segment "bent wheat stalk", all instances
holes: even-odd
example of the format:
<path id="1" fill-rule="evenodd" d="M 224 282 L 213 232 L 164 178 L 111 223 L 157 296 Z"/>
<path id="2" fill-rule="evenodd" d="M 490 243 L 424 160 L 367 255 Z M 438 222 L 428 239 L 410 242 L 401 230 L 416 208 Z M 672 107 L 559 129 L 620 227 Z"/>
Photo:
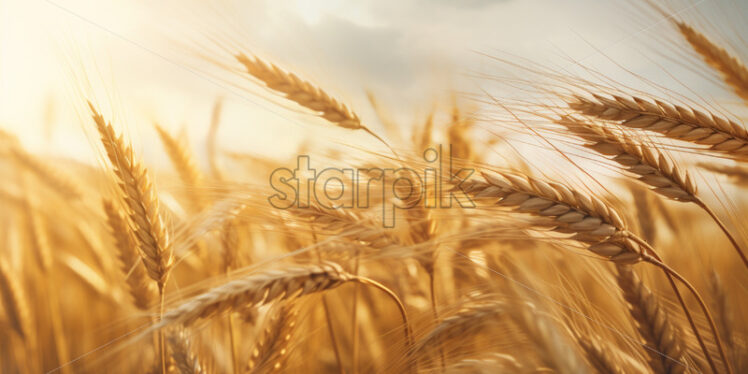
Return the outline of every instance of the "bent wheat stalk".
<path id="1" fill-rule="evenodd" d="M 713 115 L 709 116 L 701 112 L 673 106 L 659 101 L 653 103 L 636 97 L 632 100 L 617 96 L 612 100 L 595 94 L 597 102 L 577 95 L 577 103 L 569 103 L 570 107 L 583 113 L 603 119 L 620 121 L 623 126 L 644 128 L 662 133 L 669 137 L 712 145 L 712 149 L 720 152 L 741 154 L 748 153 L 748 147 L 745 143 L 748 139 L 748 133 L 745 129 L 733 122 Z M 593 127 L 586 127 L 578 122 L 573 126 L 569 126 L 570 116 L 560 122 L 584 137 L 597 143 L 590 147 L 601 153 L 606 154 L 617 153 L 616 161 L 628 167 L 631 172 L 642 174 L 640 180 L 655 187 L 655 191 L 675 200 L 693 202 L 704 210 L 720 228 L 737 252 L 744 265 L 748 270 L 748 258 L 735 237 L 713 210 L 696 195 L 696 187 L 687 173 L 680 172 L 676 165 L 663 156 L 645 146 L 624 146 L 626 139 L 612 137 L 608 134 L 596 135 L 597 139 L 586 133 Z"/>
<path id="2" fill-rule="evenodd" d="M 464 192 L 483 199 L 498 199 L 497 205 L 511 207 L 516 211 L 550 218 L 555 232 L 576 234 L 571 238 L 585 244 L 591 252 L 608 259 L 619 265 L 632 264 L 641 261 L 651 263 L 665 272 L 675 293 L 710 364 L 716 372 L 715 366 L 685 303 L 671 277 L 674 277 L 684 284 L 697 299 L 704 313 L 711 322 L 710 327 L 719 348 L 721 356 L 726 357 L 710 313 L 696 289 L 679 274 L 663 263 L 652 247 L 636 235 L 627 230 L 620 216 L 614 209 L 595 197 L 586 195 L 554 182 L 545 182 L 522 174 L 507 172 L 482 172 L 483 181 L 469 180 L 463 188 Z"/>
<path id="3" fill-rule="evenodd" d="M 339 265 L 328 262 L 323 262 L 318 265 L 303 265 L 286 268 L 279 270 L 271 270 L 231 281 L 207 291 L 190 299 L 173 309 L 166 312 L 160 322 L 154 325 L 155 330 L 178 323 L 188 325 L 201 318 L 208 318 L 216 314 L 231 310 L 238 310 L 243 307 L 264 305 L 276 301 L 293 299 L 310 294 L 330 290 L 349 282 L 357 282 L 377 288 L 387 293 L 397 305 L 404 323 L 404 335 L 409 347 L 411 342 L 410 328 L 404 306 L 397 296 L 390 290 L 377 282 L 367 278 L 355 276 L 344 271 Z"/>
<path id="4" fill-rule="evenodd" d="M 641 144 L 624 134 L 617 134 L 606 128 L 568 116 L 556 122 L 567 128 L 581 138 L 589 142 L 586 146 L 605 156 L 613 156 L 613 160 L 632 173 L 639 175 L 638 180 L 652 187 L 654 191 L 668 198 L 678 201 L 695 203 L 709 215 L 724 233 L 748 270 L 748 259 L 737 240 L 709 206 L 697 196 L 697 188 L 687 171 L 682 170 L 671 160 L 653 147 Z"/>

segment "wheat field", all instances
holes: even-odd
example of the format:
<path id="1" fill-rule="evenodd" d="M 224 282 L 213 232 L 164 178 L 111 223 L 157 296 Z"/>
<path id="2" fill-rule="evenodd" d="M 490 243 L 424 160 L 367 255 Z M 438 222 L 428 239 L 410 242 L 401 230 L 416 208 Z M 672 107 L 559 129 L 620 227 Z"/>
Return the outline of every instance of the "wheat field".
<path id="1" fill-rule="evenodd" d="M 222 55 L 208 57 L 236 81 L 246 83 L 280 110 L 295 113 L 311 127 L 338 128 L 343 149 L 302 145 L 282 158 L 226 150 L 219 140 L 226 101 L 216 98 L 203 147 L 164 123 L 153 123 L 146 134 L 161 146 L 147 151 L 132 138 L 116 99 L 79 88 L 70 100 L 97 157 L 86 162 L 29 150 L 9 125 L 0 129 L 0 233 L 0 373 L 748 373 L 748 226 L 740 217 L 748 204 L 748 133 L 740 111 L 748 108 L 748 69 L 735 48 L 695 23 L 648 2 L 645 9 L 667 25 L 667 42 L 675 60 L 688 56 L 690 67 L 717 80 L 731 96 L 730 102 L 686 100 L 671 86 L 666 95 L 631 88 L 593 73 L 582 76 L 512 58 L 496 58 L 494 63 L 522 74 L 504 78 L 477 76 L 529 95 L 500 97 L 486 91 L 476 95 L 454 93 L 413 125 L 391 120 L 373 91 L 367 104 L 375 115 L 364 115 L 329 88 L 252 51 L 221 44 Z M 525 156 L 537 149 L 548 156 L 540 160 Z M 149 162 L 154 152 L 169 161 L 165 164 Z"/>

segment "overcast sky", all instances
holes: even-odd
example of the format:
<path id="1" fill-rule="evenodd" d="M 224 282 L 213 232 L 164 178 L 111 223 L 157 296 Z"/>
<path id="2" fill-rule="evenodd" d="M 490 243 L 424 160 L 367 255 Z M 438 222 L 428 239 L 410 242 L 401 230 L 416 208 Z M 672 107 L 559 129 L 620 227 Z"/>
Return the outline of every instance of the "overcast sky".
<path id="1" fill-rule="evenodd" d="M 229 52 L 239 49 L 265 57 L 323 86 L 359 111 L 366 122 L 376 122 L 364 94 L 371 89 L 403 123 L 424 116 L 437 100 L 444 100 L 454 91 L 473 92 L 492 89 L 491 82 L 475 78 L 477 74 L 501 74 L 502 67 L 484 55 L 530 61 L 560 69 L 572 68 L 571 58 L 635 86 L 637 81 L 612 62 L 646 76 L 668 80 L 663 70 L 680 69 L 658 55 L 656 35 L 671 33 L 667 22 L 657 22 L 659 16 L 641 11 L 636 1 L 554 0 L 321 0 L 310 1 L 248 0 L 224 2 L 178 1 L 0 0 L 0 126 L 20 134 L 28 147 L 85 158 L 91 140 L 85 136 L 86 117 L 81 96 L 91 97 L 111 114 L 147 155 L 152 152 L 153 120 L 176 132 L 186 127 L 194 146 L 201 146 L 214 99 L 221 96 L 226 98 L 226 120 L 220 141 L 232 149 L 271 154 L 312 134 L 334 143 L 336 134 L 289 107 L 278 106 L 239 74 L 231 73 L 200 55 L 238 69 Z M 673 2 L 669 7 L 685 16 L 733 8 L 737 0 L 682 1 Z M 704 77 L 682 75 L 691 88 L 714 90 Z M 52 138 L 43 138 L 45 123 L 52 123 Z M 730 24 L 741 24 L 739 17 Z"/>

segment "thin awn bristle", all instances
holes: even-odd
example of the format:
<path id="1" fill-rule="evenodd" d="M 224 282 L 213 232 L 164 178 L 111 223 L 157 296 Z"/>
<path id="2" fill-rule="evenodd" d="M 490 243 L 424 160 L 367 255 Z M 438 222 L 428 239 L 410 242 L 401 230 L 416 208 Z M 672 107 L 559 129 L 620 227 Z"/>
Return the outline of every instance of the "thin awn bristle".
<path id="1" fill-rule="evenodd" d="M 748 70 L 741 60 L 732 55 L 723 48 L 713 42 L 703 34 L 684 22 L 680 21 L 675 21 L 676 26 L 681 34 L 696 52 L 703 58 L 706 63 L 714 69 L 719 72 L 725 82 L 739 97 L 748 103 Z"/>
<path id="2" fill-rule="evenodd" d="M 124 140 L 116 134 L 111 124 L 106 123 L 103 117 L 93 105 L 89 103 L 95 122 L 108 157 L 112 165 L 115 174 L 119 180 L 118 184 L 124 196 L 125 203 L 129 209 L 129 217 L 135 233 L 148 275 L 158 283 L 160 291 L 164 287 L 173 261 L 173 257 L 168 233 L 159 211 L 159 203 L 156 193 L 145 168 L 136 160 L 131 147 L 125 144 Z"/>
<path id="3" fill-rule="evenodd" d="M 619 123 L 623 126 L 657 132 L 667 137 L 693 143 L 710 146 L 709 150 L 733 157 L 748 157 L 748 132 L 745 128 L 731 120 L 709 113 L 677 105 L 672 105 L 659 100 L 652 101 L 638 97 L 629 98 L 620 96 L 613 96 L 609 98 L 601 95 L 593 94 L 593 98 L 589 98 L 579 95 L 575 95 L 574 99 L 568 102 L 569 107 L 585 115 Z"/>

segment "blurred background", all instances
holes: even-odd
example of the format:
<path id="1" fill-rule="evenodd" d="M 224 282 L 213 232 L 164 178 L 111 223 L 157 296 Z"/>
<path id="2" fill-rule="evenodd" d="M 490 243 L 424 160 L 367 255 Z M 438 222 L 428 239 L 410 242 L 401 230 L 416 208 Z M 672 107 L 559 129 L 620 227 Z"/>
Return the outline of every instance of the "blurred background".
<path id="1" fill-rule="evenodd" d="M 239 51 L 258 55 L 315 82 L 354 108 L 371 128 L 381 127 L 366 97 L 369 90 L 398 124 L 405 127 L 422 120 L 435 106 L 457 94 L 462 97 L 489 92 L 499 97 L 506 93 L 485 76 L 501 77 L 509 68 L 494 58 L 533 62 L 560 72 L 574 72 L 580 63 L 633 88 L 646 86 L 641 77 L 649 78 L 666 87 L 704 97 L 730 98 L 719 84 L 673 54 L 667 38 L 673 35 L 670 24 L 640 1 L 548 0 L 415 0 L 405 1 L 361 0 L 276 1 L 272 0 L 218 1 L 176 1 L 0 0 L 0 127 L 18 134 L 26 147 L 35 152 L 63 155 L 81 160 L 92 160 L 91 125 L 83 100 L 89 98 L 109 107 L 114 119 L 132 138 L 137 149 L 151 162 L 164 162 L 166 157 L 153 150 L 157 142 L 152 124 L 158 122 L 172 132 L 186 130 L 199 154 L 209 126 L 212 107 L 218 98 L 223 98 L 224 110 L 219 142 L 226 148 L 272 156 L 285 155 L 314 133 L 314 142 L 336 143 L 340 130 L 319 124 L 295 107 L 280 106 L 260 87 L 250 84 L 231 55 Z M 718 40 L 734 45 L 744 27 L 745 2 L 735 0 L 673 1 L 665 10 L 697 22 L 703 18 L 727 20 L 717 25 L 705 24 Z M 369 144 L 365 134 L 355 140 Z M 736 35 L 735 41 L 719 37 Z"/>

